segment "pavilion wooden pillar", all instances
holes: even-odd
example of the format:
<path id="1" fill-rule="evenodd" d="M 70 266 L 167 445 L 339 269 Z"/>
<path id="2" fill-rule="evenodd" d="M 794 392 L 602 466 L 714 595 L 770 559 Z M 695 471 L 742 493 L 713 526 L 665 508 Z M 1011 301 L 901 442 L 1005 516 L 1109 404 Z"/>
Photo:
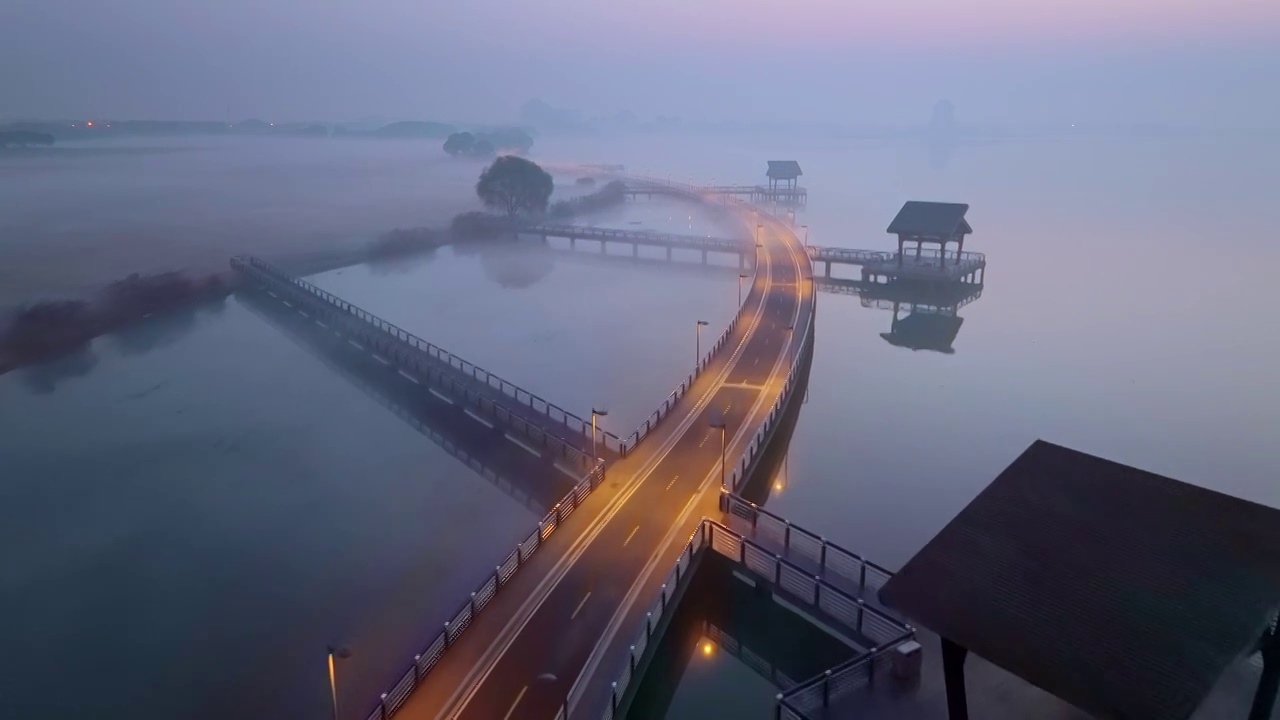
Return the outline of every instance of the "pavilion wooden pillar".
<path id="1" fill-rule="evenodd" d="M 1264 638 L 1262 646 L 1263 669 L 1253 701 L 1248 720 L 1267 720 L 1271 718 L 1278 690 L 1280 690 L 1280 638 L 1277 634 L 1276 628 L 1273 627 Z"/>
<path id="2" fill-rule="evenodd" d="M 967 698 L 965 684 L 964 665 L 968 649 L 946 638 L 942 637 L 941 644 L 948 713 L 949 720 L 968 720 Z"/>
<path id="3" fill-rule="evenodd" d="M 898 236 L 898 262 L 899 266 L 903 265 L 905 246 L 905 239 L 903 235 L 899 234 Z"/>

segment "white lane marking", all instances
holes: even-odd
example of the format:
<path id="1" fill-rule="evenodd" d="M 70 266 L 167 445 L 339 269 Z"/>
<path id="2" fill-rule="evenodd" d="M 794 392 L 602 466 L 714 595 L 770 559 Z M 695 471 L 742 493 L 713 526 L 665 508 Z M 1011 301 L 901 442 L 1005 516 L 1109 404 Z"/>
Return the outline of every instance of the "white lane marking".
<path id="1" fill-rule="evenodd" d="M 387 360 L 375 353 L 370 353 L 373 358 L 379 362 L 387 366 L 391 365 L 390 361 Z"/>
<path id="2" fill-rule="evenodd" d="M 569 695 L 573 696 L 576 687 L 594 675 L 600 663 L 605 649 L 611 644 L 619 629 L 625 615 L 636 601 L 641 588 L 655 569 L 663 551 L 674 542 L 677 532 L 684 526 L 698 499 L 710 486 L 713 479 L 718 479 L 718 463 L 711 470 L 690 499 L 684 510 L 655 550 L 648 563 L 636 577 L 627 595 L 617 608 L 605 632 L 593 649 L 585 666 L 571 687 Z M 782 343 L 783 348 L 770 371 L 771 378 L 782 368 L 789 355 L 786 351 L 793 340 L 789 335 Z M 728 446 L 732 448 L 746 442 L 746 434 L 751 425 L 744 421 Z M 766 394 L 761 392 L 747 414 L 748 418 L 756 416 L 764 406 Z M 798 321 L 800 307 L 804 303 L 801 296 L 796 304 L 795 315 Z M 767 268 L 771 264 L 769 255 L 765 255 Z M 791 254 L 793 264 L 796 256 Z M 568 708 L 571 713 L 574 708 Z"/>
<path id="3" fill-rule="evenodd" d="M 294 308 L 293 304 L 286 300 L 282 300 L 283 303 L 287 306 L 291 308 Z"/>
<path id="4" fill-rule="evenodd" d="M 636 526 L 628 535 L 626 539 L 624 540 L 623 547 L 626 547 L 639 529 L 639 526 Z"/>
<path id="5" fill-rule="evenodd" d="M 504 717 L 504 720 L 510 720 L 511 717 L 520 701 L 527 691 L 528 687 L 527 685 L 521 689 Z"/>
<path id="6" fill-rule="evenodd" d="M 475 413 L 471 409 L 467 409 L 463 411 L 473 419 L 491 429 L 495 426 L 489 422 Z"/>
<path id="7" fill-rule="evenodd" d="M 348 343 L 350 344 L 354 347 L 360 350 L 364 350 L 364 347 L 358 343 L 353 340 L 348 339 Z"/>
<path id="8" fill-rule="evenodd" d="M 590 597 L 591 593 L 589 590 L 586 594 L 575 609 L 571 615 L 570 620 L 575 619 L 577 615 L 585 604 L 587 600 Z"/>
<path id="9" fill-rule="evenodd" d="M 402 370 L 397 370 L 398 374 L 410 381 L 416 384 L 420 384 L 418 380 L 404 371 Z M 447 401 L 447 398 L 441 398 L 444 399 Z"/>
<path id="10" fill-rule="evenodd" d="M 328 327 L 326 324 L 321 321 L 315 318 L 314 322 L 318 325 L 324 328 Z"/>
<path id="11" fill-rule="evenodd" d="M 434 389 L 429 388 L 429 392 L 438 398 L 450 404 L 450 405 L 454 404 L 452 400 L 446 396 Z"/>
<path id="12" fill-rule="evenodd" d="M 755 311 L 748 319 L 743 335 L 707 390 L 700 396 L 653 456 L 649 457 L 619 494 L 610 500 L 603 512 L 593 518 L 592 522 L 544 578 L 504 627 L 488 650 L 444 705 L 444 709 L 436 718 L 455 717 L 462 713 L 495 668 L 499 658 L 503 657 L 549 596 L 612 519 L 617 515 L 639 488 L 642 482 L 666 459 L 699 416 L 706 405 L 712 401 L 735 367 L 738 357 L 742 354 L 760 325 L 772 279 L 769 274 L 772 262 L 770 255 L 765 255 L 764 292 L 758 297 Z M 599 663 L 598 644 L 593 653 L 593 667 Z M 595 670 L 579 675 L 575 685 Z M 746 431 L 745 423 L 734 441 Z"/>
<path id="13" fill-rule="evenodd" d="M 665 490 L 669 491 L 672 486 L 679 476 L 675 475 L 668 483 L 665 489 Z"/>

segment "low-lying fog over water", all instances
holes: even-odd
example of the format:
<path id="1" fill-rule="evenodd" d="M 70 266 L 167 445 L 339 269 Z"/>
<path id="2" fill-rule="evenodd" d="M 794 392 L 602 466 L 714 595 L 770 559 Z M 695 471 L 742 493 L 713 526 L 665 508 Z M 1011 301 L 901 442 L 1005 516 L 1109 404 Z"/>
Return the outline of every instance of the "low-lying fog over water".
<path id="1" fill-rule="evenodd" d="M 7 635 L 1 697 L 18 715 L 215 718 L 252 708 L 261 715 L 318 716 L 326 712 L 325 644 L 351 644 L 342 701 L 363 708 L 531 525 L 537 514 L 433 444 L 238 294 L 223 303 L 97 341 L 82 354 L 0 376 L 0 612 L 19 621 Z M 631 170 L 699 182 L 760 183 L 766 159 L 797 158 L 810 201 L 796 216 L 816 245 L 890 250 L 887 224 L 905 199 L 967 202 L 973 232 L 964 249 L 986 253 L 989 265 L 981 297 L 965 307 L 952 354 L 894 347 L 879 336 L 890 331 L 892 315 L 847 295 L 820 294 L 810 393 L 768 507 L 892 568 L 911 555 L 1033 439 L 1040 437 L 1273 505 L 1280 503 L 1275 429 L 1280 428 L 1279 346 L 1269 312 L 1280 247 L 1270 240 L 1269 178 L 1280 159 L 1275 141 L 1220 138 L 1040 139 L 940 148 L 910 141 L 674 136 L 540 137 L 531 158 L 541 161 L 623 163 Z M 477 207 L 471 189 L 482 164 L 445 158 L 434 141 L 226 140 L 152 143 L 0 160 L 0 285 L 6 302 L 70 292 L 153 266 L 221 269 L 233 251 L 267 255 L 357 246 L 391 227 L 447 224 L 454 213 Z M 530 239 L 511 246 L 445 248 L 395 263 L 332 269 L 310 280 L 585 417 L 595 403 L 608 405 L 605 428 L 626 435 L 693 366 L 696 319 L 709 320 L 704 339 L 716 337 L 736 308 L 737 262 L 667 264 L 662 253 L 603 258 Z M 660 200 L 642 201 L 577 222 L 707 235 L 736 232 L 716 214 Z M 561 195 L 583 192 L 560 173 Z"/>
<path id="2" fill-rule="evenodd" d="M 473 189 L 481 163 L 451 161 L 433 141 L 167 137 L 57 146 L 41 153 L 0 153 L 0 308 L 32 299 L 80 294 L 134 272 L 188 268 L 201 272 L 223 271 L 230 255 L 247 251 L 266 255 L 320 252 L 363 247 L 373 236 L 396 227 L 443 226 L 458 212 L 480 208 Z"/>

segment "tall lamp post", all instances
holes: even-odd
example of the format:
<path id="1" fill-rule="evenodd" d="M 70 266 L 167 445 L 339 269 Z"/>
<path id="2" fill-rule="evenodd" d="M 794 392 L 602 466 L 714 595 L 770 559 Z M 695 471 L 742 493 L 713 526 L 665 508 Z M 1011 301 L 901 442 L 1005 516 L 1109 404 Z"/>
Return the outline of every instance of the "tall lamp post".
<path id="1" fill-rule="evenodd" d="M 804 245 L 807 249 L 808 245 L 808 228 L 807 224 L 802 224 L 801 227 L 804 231 Z"/>
<path id="2" fill-rule="evenodd" d="M 339 710 L 336 685 L 335 658 L 340 659 L 344 659 L 349 658 L 351 654 L 350 650 L 344 647 L 327 646 L 328 660 L 328 670 L 331 695 L 333 720 L 339 720 Z"/>
<path id="3" fill-rule="evenodd" d="M 745 273 L 740 272 L 739 276 L 738 285 L 738 305 L 741 306 L 742 302 L 742 281 L 749 276 Z"/>
<path id="4" fill-rule="evenodd" d="M 695 367 L 697 367 L 701 361 L 700 342 L 700 333 L 701 327 L 709 325 L 708 321 L 698 320 L 696 323 L 696 339 L 695 352 L 696 356 L 695 361 Z"/>
<path id="5" fill-rule="evenodd" d="M 597 432 L 597 417 L 608 416 L 607 410 L 601 410 L 597 409 L 593 406 L 591 410 L 591 424 L 593 459 L 599 459 L 596 442 Z"/>
<path id="6" fill-rule="evenodd" d="M 721 470 L 721 488 L 725 488 L 726 440 L 727 420 L 722 416 L 718 422 L 713 422 L 709 425 L 714 429 L 719 429 L 721 433 L 721 444 L 722 448 L 720 468 Z"/>

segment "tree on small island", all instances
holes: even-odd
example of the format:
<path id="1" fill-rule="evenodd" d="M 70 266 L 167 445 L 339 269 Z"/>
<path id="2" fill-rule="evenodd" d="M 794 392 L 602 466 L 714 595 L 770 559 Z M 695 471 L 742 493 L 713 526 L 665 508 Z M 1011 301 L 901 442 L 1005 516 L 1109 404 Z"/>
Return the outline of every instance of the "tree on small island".
<path id="1" fill-rule="evenodd" d="M 535 163 L 516 156 L 504 156 L 497 159 L 483 171 L 476 187 L 477 194 L 486 207 L 504 210 L 510 218 L 521 212 L 542 212 L 546 210 L 553 188 L 552 176 Z"/>
<path id="2" fill-rule="evenodd" d="M 444 151 L 448 154 L 453 156 L 462 155 L 469 155 L 477 142 L 473 134 L 469 132 L 458 132 L 448 136 L 443 146 Z"/>

